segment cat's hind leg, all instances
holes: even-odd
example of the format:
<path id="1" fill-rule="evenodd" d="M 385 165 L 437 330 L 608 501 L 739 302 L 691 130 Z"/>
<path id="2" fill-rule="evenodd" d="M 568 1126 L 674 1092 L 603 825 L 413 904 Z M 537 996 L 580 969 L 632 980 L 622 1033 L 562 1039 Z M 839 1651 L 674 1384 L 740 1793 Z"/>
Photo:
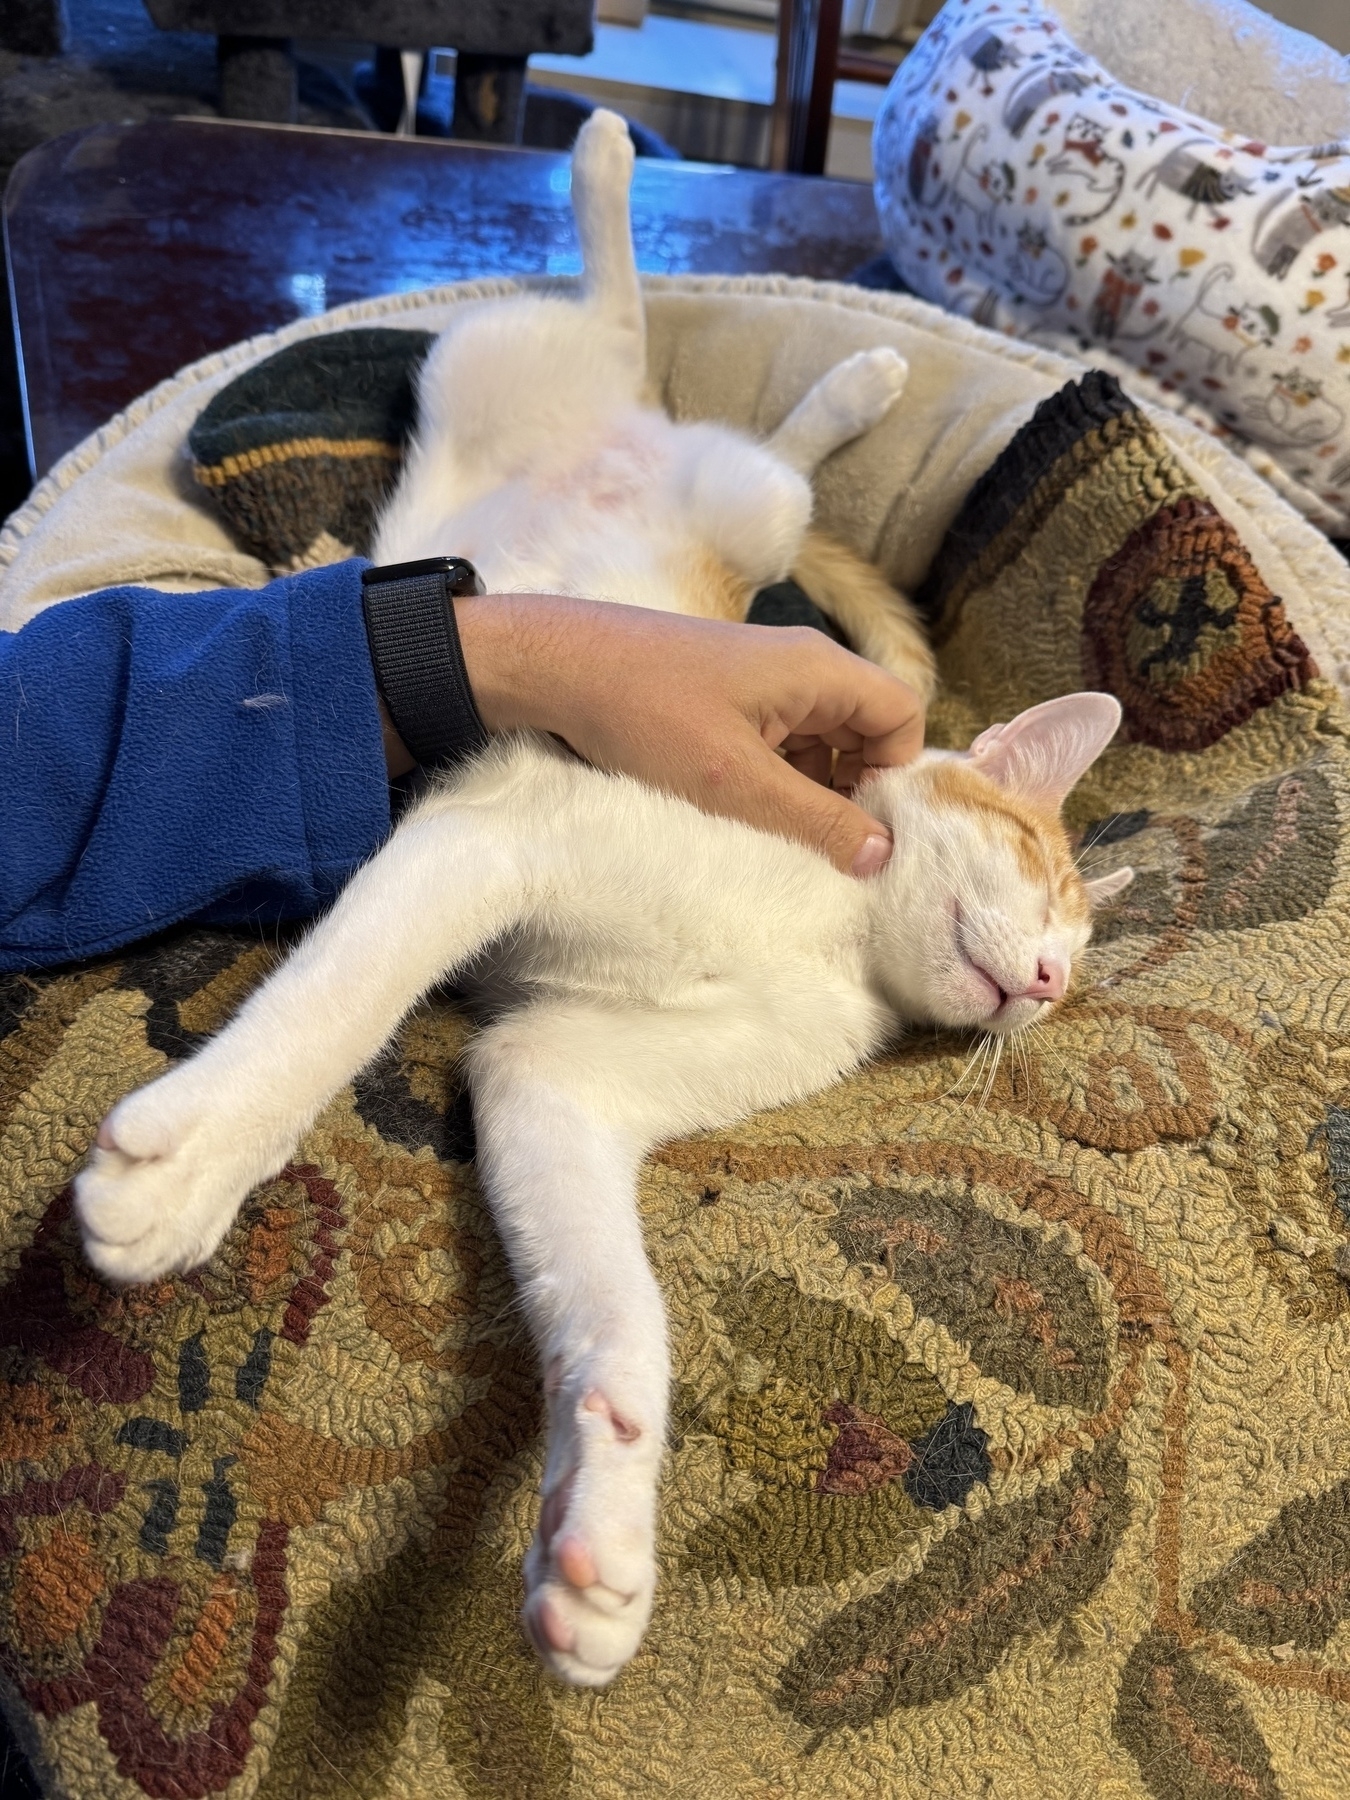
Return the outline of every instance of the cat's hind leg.
<path id="1" fill-rule="evenodd" d="M 850 356 L 818 380 L 766 443 L 771 452 L 803 475 L 809 476 L 830 454 L 877 425 L 900 396 L 908 377 L 908 364 L 898 352 L 885 346 Z"/>
<path id="2" fill-rule="evenodd" d="M 580 304 L 561 295 L 519 294 L 463 307 L 433 346 L 417 377 L 418 422 L 397 486 L 380 513 L 371 552 L 377 564 L 451 553 L 477 555 L 492 586 L 493 548 L 466 535 L 465 512 L 496 486 L 558 459 L 560 451 L 613 424 L 616 415 L 640 400 L 646 380 L 645 314 L 633 251 L 628 202 L 635 153 L 625 123 L 617 115 L 599 109 L 581 128 L 572 158 L 573 207 L 582 247 L 584 274 Z"/>
<path id="3" fill-rule="evenodd" d="M 524 1624 L 543 1660 L 562 1678 L 587 1686 L 609 1682 L 636 1651 L 649 1619 L 656 1580 L 655 1543 L 657 1491 L 666 1431 L 669 1372 L 663 1302 L 645 1255 L 634 1195 L 643 1144 L 633 1131 L 613 1122 L 604 1091 L 614 1080 L 615 1028 L 630 1052 L 641 1051 L 625 1016 L 594 1008 L 541 1004 L 512 1015 L 484 1033 L 470 1051 L 480 1176 L 507 1249 L 544 1369 L 549 1429 L 540 1521 L 525 1563 Z M 630 1071 L 637 1084 L 659 1079 L 650 1067 Z"/>
<path id="4" fill-rule="evenodd" d="M 753 591 L 785 578 L 795 560 L 810 521 L 813 499 L 808 480 L 765 446 L 756 444 L 713 422 L 691 422 L 677 426 L 673 438 L 679 449 L 670 474 L 682 510 L 696 538 Z M 704 609 L 691 601 L 687 608 L 693 613 Z"/>
<path id="5" fill-rule="evenodd" d="M 677 428 L 683 453 L 676 468 L 690 522 L 704 543 L 738 576 L 756 589 L 784 579 L 796 562 L 809 524 L 813 501 L 808 477 L 825 457 L 878 422 L 900 395 L 909 367 L 893 349 L 881 348 L 860 353 L 835 367 L 816 383 L 767 443 L 757 446 L 712 423 L 689 423 Z"/>
<path id="6" fill-rule="evenodd" d="M 618 114 L 600 108 L 583 124 L 574 146 L 571 168 L 573 210 L 583 254 L 583 302 L 601 323 L 620 338 L 632 365 L 635 398 L 646 374 L 645 313 L 633 246 L 629 201 L 636 154 L 626 123 Z"/>

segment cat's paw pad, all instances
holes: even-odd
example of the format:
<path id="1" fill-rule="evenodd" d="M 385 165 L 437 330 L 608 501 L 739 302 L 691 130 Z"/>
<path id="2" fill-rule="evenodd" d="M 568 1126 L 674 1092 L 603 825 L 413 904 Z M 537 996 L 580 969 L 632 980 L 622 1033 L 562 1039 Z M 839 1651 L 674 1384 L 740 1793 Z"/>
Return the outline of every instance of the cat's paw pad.
<path id="1" fill-rule="evenodd" d="M 231 1138 L 212 1103 L 194 1093 L 190 1079 L 172 1073 L 122 1100 L 101 1124 L 87 1163 L 75 1181 L 75 1210 L 88 1260 L 102 1274 L 118 1284 L 136 1284 L 194 1267 L 212 1254 L 234 1219 L 240 1202 L 254 1183 L 248 1145 Z"/>
<path id="2" fill-rule="evenodd" d="M 904 390 L 910 368 L 905 358 L 890 347 L 877 347 L 854 355 L 836 367 L 827 378 L 827 397 L 832 408 L 858 433 L 868 430 L 884 417 Z"/>
<path id="3" fill-rule="evenodd" d="M 572 160 L 573 180 L 596 187 L 613 183 L 628 188 L 635 161 L 635 149 L 625 120 L 617 113 L 601 108 L 592 113 L 580 129 L 574 146 Z"/>
<path id="4" fill-rule="evenodd" d="M 545 1493 L 539 1528 L 525 1563 L 526 1599 L 522 1615 L 525 1627 L 546 1665 L 561 1678 L 579 1685 L 601 1686 L 613 1679 L 636 1652 L 650 1617 L 655 1584 L 654 1536 L 656 1488 L 661 1448 L 657 1432 L 643 1429 L 619 1414 L 600 1390 L 592 1388 L 581 1400 L 562 1405 L 553 1428 L 566 1442 L 553 1445 L 549 1461 L 555 1472 Z"/>

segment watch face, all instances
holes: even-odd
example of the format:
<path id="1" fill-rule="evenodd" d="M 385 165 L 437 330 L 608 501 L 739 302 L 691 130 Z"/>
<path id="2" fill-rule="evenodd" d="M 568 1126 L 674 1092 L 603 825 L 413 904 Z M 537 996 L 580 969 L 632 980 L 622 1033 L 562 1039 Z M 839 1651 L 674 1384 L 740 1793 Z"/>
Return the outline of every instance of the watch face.
<path id="1" fill-rule="evenodd" d="M 486 591 L 481 577 L 472 563 L 460 557 L 444 556 L 369 568 L 362 573 L 362 586 L 380 585 L 391 582 L 437 574 L 445 574 L 447 591 L 454 596 L 481 595 Z"/>

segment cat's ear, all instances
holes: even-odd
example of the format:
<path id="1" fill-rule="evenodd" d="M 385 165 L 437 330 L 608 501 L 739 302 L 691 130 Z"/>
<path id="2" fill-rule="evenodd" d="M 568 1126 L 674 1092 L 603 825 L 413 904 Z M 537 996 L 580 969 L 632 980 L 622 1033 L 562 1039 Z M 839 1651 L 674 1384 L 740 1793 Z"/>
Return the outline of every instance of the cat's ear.
<path id="1" fill-rule="evenodd" d="M 1006 724 L 991 726 L 972 743 L 969 754 L 974 767 L 1000 786 L 1037 807 L 1056 812 L 1070 790 L 1111 741 L 1122 717 L 1120 703 L 1106 693 L 1083 692 L 1063 696 L 1028 709 Z"/>
<path id="2" fill-rule="evenodd" d="M 1136 873 L 1132 867 L 1125 866 L 1109 874 L 1085 881 L 1084 886 L 1091 908 L 1095 911 L 1106 905 L 1133 882 Z"/>

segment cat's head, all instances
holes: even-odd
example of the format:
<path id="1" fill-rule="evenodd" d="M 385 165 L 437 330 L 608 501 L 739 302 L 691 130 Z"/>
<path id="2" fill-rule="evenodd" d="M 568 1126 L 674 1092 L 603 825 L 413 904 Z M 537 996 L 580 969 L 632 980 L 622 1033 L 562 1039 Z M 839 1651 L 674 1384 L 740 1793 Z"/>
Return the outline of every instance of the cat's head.
<path id="1" fill-rule="evenodd" d="M 926 751 L 912 766 L 878 773 L 858 796 L 862 804 L 893 827 L 896 848 L 888 867 L 876 879 L 872 926 L 873 971 L 892 1003 L 906 1020 L 1006 1034 L 1036 1022 L 1065 994 L 1076 960 L 1090 938 L 1093 911 L 1119 893 L 1134 876 L 1128 867 L 1089 881 L 1080 876 L 1060 810 L 1066 795 L 1114 736 L 1122 714 L 1118 702 L 1103 693 L 1079 693 L 1044 703 L 982 733 L 965 753 Z"/>

